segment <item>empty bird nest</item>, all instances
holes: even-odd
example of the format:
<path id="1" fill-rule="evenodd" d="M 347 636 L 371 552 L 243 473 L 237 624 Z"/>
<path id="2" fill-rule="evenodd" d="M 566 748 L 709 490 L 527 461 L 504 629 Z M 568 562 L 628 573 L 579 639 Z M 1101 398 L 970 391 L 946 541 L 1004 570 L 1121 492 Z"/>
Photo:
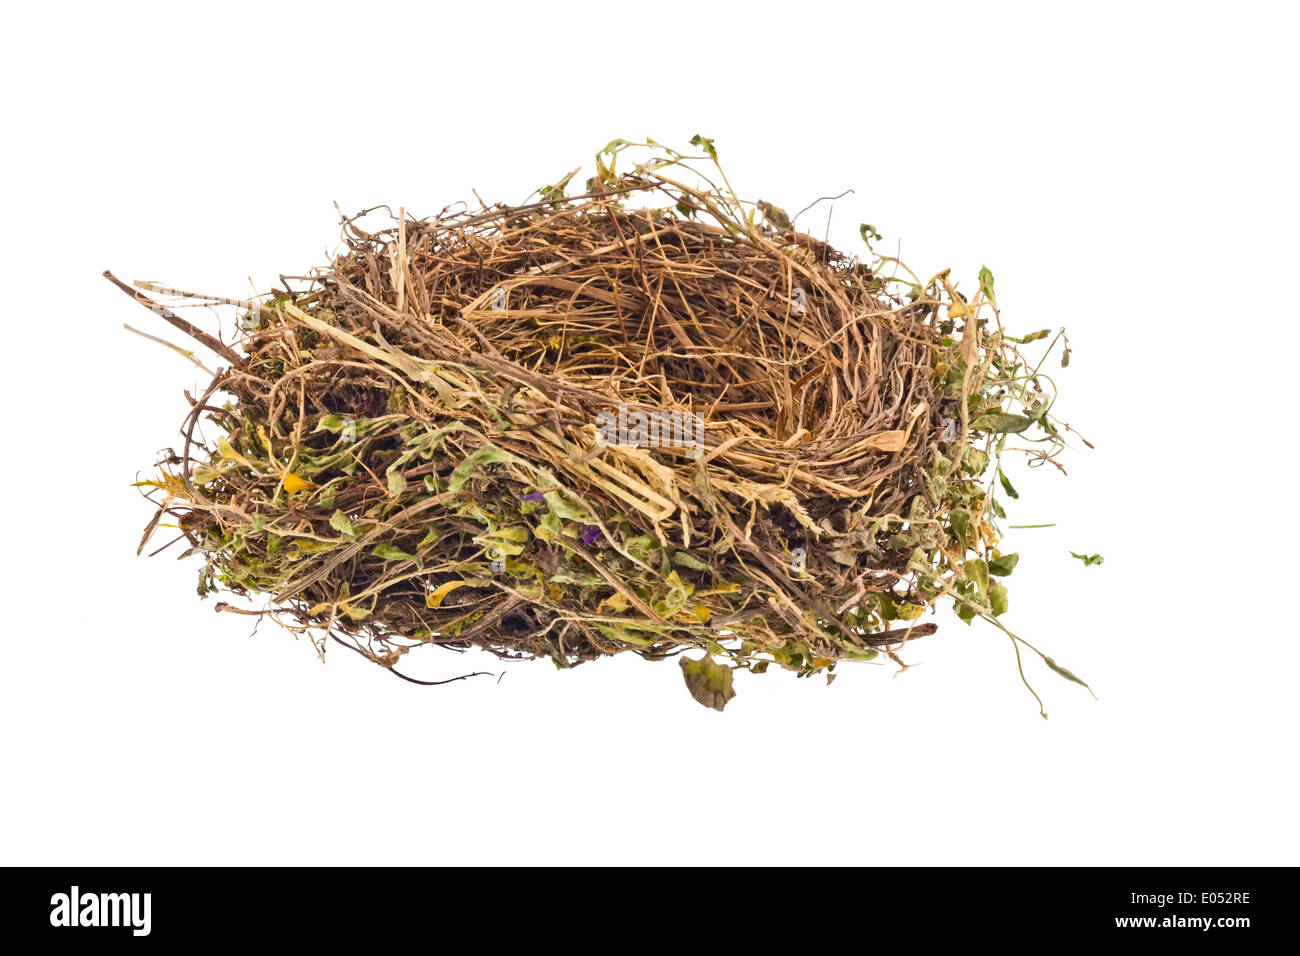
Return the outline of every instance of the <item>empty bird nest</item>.
<path id="1" fill-rule="evenodd" d="M 764 672 L 772 663 L 801 675 L 833 674 L 841 662 L 891 659 L 901 666 L 908 643 L 937 631 L 923 616 L 943 599 L 967 622 L 982 617 L 1005 631 L 1018 651 L 1030 647 L 1000 623 L 1017 555 L 999 551 L 1001 497 L 1016 495 L 1000 463 L 1010 437 L 1033 464 L 1054 461 L 1069 427 L 1054 417 L 1052 380 L 1019 349 L 1048 332 L 1015 338 L 1003 332 L 988 270 L 965 296 L 945 272 L 923 279 L 892 258 L 870 252 L 875 230 L 863 225 L 864 260 L 801 232 L 778 206 L 738 200 L 721 172 L 712 142 L 697 136 L 695 157 L 655 144 L 610 143 L 581 191 L 566 177 L 522 205 L 451 207 L 423 221 L 373 210 L 345 220 L 342 250 L 328 266 L 251 301 L 198 296 L 150 283 L 118 284 L 221 360 L 205 392 L 191 396 L 179 443 L 139 485 L 158 507 L 142 541 L 170 526 L 201 560 L 199 595 L 223 590 L 255 601 L 219 608 L 270 617 L 326 649 L 333 640 L 413 682 L 406 656 L 426 644 L 461 652 L 477 647 L 505 660 L 547 658 L 562 668 L 626 651 L 654 661 L 677 656 L 693 697 L 720 710 L 731 696 L 734 671 Z M 240 326 L 229 343 L 179 315 L 184 304 L 235 306 Z"/>

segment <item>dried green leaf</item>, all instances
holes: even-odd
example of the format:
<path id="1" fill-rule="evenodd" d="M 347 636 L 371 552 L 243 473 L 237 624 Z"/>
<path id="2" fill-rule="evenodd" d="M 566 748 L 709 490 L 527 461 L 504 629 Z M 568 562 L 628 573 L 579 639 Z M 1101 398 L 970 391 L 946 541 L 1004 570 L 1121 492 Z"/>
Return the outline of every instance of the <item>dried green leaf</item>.
<path id="1" fill-rule="evenodd" d="M 406 479 L 399 471 L 389 471 L 387 474 L 387 485 L 390 498 L 397 498 L 401 496 L 406 488 Z"/>
<path id="2" fill-rule="evenodd" d="M 956 614 L 961 620 L 969 625 L 972 623 L 976 616 L 976 612 L 974 608 L 967 604 L 960 602 L 955 602 L 953 606 Z"/>
<path id="3" fill-rule="evenodd" d="M 672 561 L 674 564 L 694 570 L 703 571 L 707 570 L 708 566 L 687 552 L 683 551 L 678 551 L 673 554 Z"/>
<path id="4" fill-rule="evenodd" d="M 331 517 L 329 521 L 330 526 L 336 530 L 351 537 L 355 537 L 356 533 L 353 524 L 346 514 L 340 510 L 336 510 Z"/>
<path id="5" fill-rule="evenodd" d="M 950 523 L 953 531 L 958 541 L 963 543 L 966 541 L 971 521 L 971 516 L 970 511 L 964 508 L 958 508 L 952 510 L 950 514 Z"/>
<path id="6" fill-rule="evenodd" d="M 727 702 L 735 696 L 733 685 L 733 668 L 715 663 L 711 655 L 705 653 L 705 657 L 695 662 L 685 657 L 679 659 L 685 682 L 693 698 L 702 705 L 719 711 L 723 710 Z"/>
<path id="7" fill-rule="evenodd" d="M 989 606 L 992 613 L 996 618 L 1008 610 L 1009 595 L 1006 586 L 999 581 L 994 581 L 989 588 Z"/>
<path id="8" fill-rule="evenodd" d="M 581 509 L 569 501 L 565 495 L 558 491 L 547 491 L 543 496 L 550 510 L 560 519 L 572 521 L 585 522 L 589 520 L 589 516 Z"/>
<path id="9" fill-rule="evenodd" d="M 716 164 L 717 161 L 717 152 L 712 138 L 704 137 L 699 134 L 695 134 L 690 141 L 690 144 L 702 148 Z"/>
<path id="10" fill-rule="evenodd" d="M 646 634 L 636 631 L 631 628 L 604 624 L 596 624 L 597 629 L 612 640 L 641 647 L 649 647 L 655 643 L 653 638 Z"/>
<path id="11" fill-rule="evenodd" d="M 1095 700 L 1096 698 L 1095 693 L 1087 683 L 1067 669 L 1059 665 L 1050 657 L 1043 656 L 1043 659 L 1049 668 L 1062 677 L 1070 681 L 1078 684 L 1087 688 Z"/>
<path id="12" fill-rule="evenodd" d="M 789 216 L 783 209 L 759 199 L 756 205 L 768 221 L 781 230 L 789 230 L 793 227 Z"/>
<path id="13" fill-rule="evenodd" d="M 1013 553 L 1002 555 L 989 561 L 988 567 L 989 573 L 996 576 L 1003 577 L 1011 575 L 1019 561 L 1019 554 L 1014 552 Z"/>
<path id="14" fill-rule="evenodd" d="M 1019 499 L 1019 494 L 1000 467 L 998 473 L 999 480 L 1004 490 L 1011 499 Z"/>
<path id="15" fill-rule="evenodd" d="M 965 563 L 965 573 L 967 578 L 973 582 L 981 599 L 987 597 L 989 581 L 989 567 L 982 558 L 970 558 Z"/>
<path id="16" fill-rule="evenodd" d="M 1013 434 L 1022 432 L 1032 424 L 1033 420 L 1023 415 L 1007 413 L 992 413 L 979 416 L 971 424 L 971 428 L 996 433 L 1009 433 Z"/>
<path id="17" fill-rule="evenodd" d="M 449 491 L 455 493 L 462 489 L 476 469 L 485 464 L 501 462 L 510 462 L 514 459 L 509 453 L 491 445 L 485 445 L 477 450 L 457 466 L 453 472 L 448 484 Z"/>
<path id="18" fill-rule="evenodd" d="M 980 287 L 983 292 L 986 299 L 996 307 L 996 297 L 994 291 L 994 277 L 990 270 L 986 267 L 982 267 L 979 273 L 979 279 Z"/>

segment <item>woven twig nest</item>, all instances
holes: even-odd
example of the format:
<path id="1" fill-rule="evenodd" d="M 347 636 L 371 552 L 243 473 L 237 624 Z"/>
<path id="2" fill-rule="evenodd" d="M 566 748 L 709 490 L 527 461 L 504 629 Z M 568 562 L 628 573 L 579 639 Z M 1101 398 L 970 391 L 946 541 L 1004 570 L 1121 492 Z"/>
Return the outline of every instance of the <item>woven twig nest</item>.
<path id="1" fill-rule="evenodd" d="M 143 485 L 160 505 L 145 540 L 159 524 L 176 524 L 203 562 L 199 589 L 266 599 L 254 612 L 351 648 L 409 680 L 402 657 L 421 645 L 484 650 L 505 659 L 545 657 L 564 667 L 626 651 L 654 661 L 694 650 L 680 662 L 695 699 L 720 709 L 731 696 L 733 669 L 761 672 L 774 662 L 803 676 L 887 654 L 937 629 L 918 617 L 943 597 L 966 619 L 1000 615 L 1015 557 L 998 552 L 996 484 L 987 480 L 1004 436 L 1036 430 L 1036 459 L 1049 461 L 1061 443 L 1042 376 L 1033 376 L 998 323 L 990 275 L 968 301 L 943 273 L 925 281 L 883 256 L 860 261 L 796 230 L 782 211 L 695 179 L 688 158 L 658 146 L 632 170 L 616 171 L 629 146 L 616 141 L 601 156 L 583 194 L 566 197 L 567 178 L 526 205 L 454 210 L 421 221 L 398 215 L 383 231 L 367 232 L 360 217 L 344 221 L 344 249 L 327 268 L 257 302 L 241 302 L 241 333 L 231 346 L 201 332 L 138 291 L 132 293 L 221 354 L 224 364 L 184 420 L 184 442 Z"/>

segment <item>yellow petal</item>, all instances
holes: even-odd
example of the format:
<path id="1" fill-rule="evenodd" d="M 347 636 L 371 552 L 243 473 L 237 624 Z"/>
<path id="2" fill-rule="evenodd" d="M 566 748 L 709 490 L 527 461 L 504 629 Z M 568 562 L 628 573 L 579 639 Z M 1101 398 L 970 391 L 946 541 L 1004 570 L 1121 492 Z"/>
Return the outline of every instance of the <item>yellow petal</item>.
<path id="1" fill-rule="evenodd" d="M 429 608 L 438 608 L 444 599 L 451 591 L 468 583 L 465 581 L 450 581 L 441 585 L 427 597 L 426 603 Z"/>
<path id="2" fill-rule="evenodd" d="M 285 490 L 291 494 L 296 494 L 309 489 L 316 487 L 313 483 L 291 472 L 286 472 L 284 477 L 283 484 Z"/>

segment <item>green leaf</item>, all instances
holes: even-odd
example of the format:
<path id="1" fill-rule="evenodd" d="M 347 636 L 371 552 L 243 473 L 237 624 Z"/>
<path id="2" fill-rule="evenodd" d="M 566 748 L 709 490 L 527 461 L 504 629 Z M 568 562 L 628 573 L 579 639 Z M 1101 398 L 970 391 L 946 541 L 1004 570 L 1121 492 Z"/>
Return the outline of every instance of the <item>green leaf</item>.
<path id="1" fill-rule="evenodd" d="M 588 514 L 569 502 L 560 491 L 549 491 L 542 494 L 552 512 L 559 518 L 564 520 L 584 522 L 588 521 Z"/>
<path id="2" fill-rule="evenodd" d="M 1101 565 L 1104 561 L 1104 557 L 1100 554 L 1085 555 L 1071 551 L 1071 556 L 1083 562 L 1085 566 Z"/>
<path id="3" fill-rule="evenodd" d="M 649 563 L 652 559 L 651 555 L 658 552 L 660 545 L 659 540 L 650 535 L 640 535 L 626 539 L 624 546 L 628 553 L 639 560 Z"/>
<path id="4" fill-rule="evenodd" d="M 510 462 L 514 460 L 510 454 L 492 445 L 485 445 L 473 453 L 456 467 L 451 476 L 448 486 L 449 491 L 453 493 L 458 492 L 464 487 L 474 470 L 485 464 L 501 462 Z"/>
<path id="5" fill-rule="evenodd" d="M 980 596 L 982 600 L 987 596 L 989 583 L 989 567 L 982 558 L 970 558 L 965 563 L 965 576 L 974 583 Z"/>
<path id="6" fill-rule="evenodd" d="M 869 249 L 873 240 L 878 241 L 882 238 L 881 234 L 870 224 L 864 223 L 860 225 L 860 236 Z"/>
<path id="7" fill-rule="evenodd" d="M 1001 485 L 1010 498 L 1015 499 L 1019 499 L 1019 494 L 1003 471 L 999 467 L 998 475 Z"/>
<path id="8" fill-rule="evenodd" d="M 426 460 L 431 460 L 440 449 L 446 436 L 454 432 L 465 430 L 466 426 L 459 422 L 455 422 L 427 433 L 417 441 L 417 449 L 420 457 Z"/>
<path id="9" fill-rule="evenodd" d="M 966 540 L 970 523 L 971 517 L 969 510 L 962 508 L 952 510 L 950 514 L 950 520 L 951 526 L 958 541 L 964 543 Z"/>
<path id="10" fill-rule="evenodd" d="M 336 510 L 331 517 L 329 521 L 330 526 L 336 530 L 351 537 L 355 537 L 356 533 L 351 521 L 346 514 L 340 510 Z"/>
<path id="11" fill-rule="evenodd" d="M 399 384 L 393 387 L 389 393 L 387 404 L 387 410 L 392 413 L 400 412 L 403 407 L 406 395 L 406 390 L 403 385 Z"/>
<path id="12" fill-rule="evenodd" d="M 488 551 L 490 556 L 494 554 L 502 554 L 510 556 L 517 556 L 523 553 L 530 535 L 526 528 L 518 526 L 500 528 L 475 537 L 474 541 L 485 547 Z M 597 582 L 604 580 L 597 577 Z"/>
<path id="13" fill-rule="evenodd" d="M 612 640 L 623 642 L 643 647 L 653 646 L 655 642 L 653 638 L 630 628 L 615 625 L 595 624 L 596 628 L 603 634 Z"/>
<path id="14" fill-rule="evenodd" d="M 395 471 L 389 471 L 387 474 L 387 485 L 390 498 L 398 498 L 406 489 L 406 480 L 402 473 Z"/>
<path id="15" fill-rule="evenodd" d="M 565 190 L 571 180 L 579 171 L 581 167 L 577 167 L 569 172 L 554 183 L 541 187 L 538 191 L 540 195 L 544 198 L 556 200 L 563 200 L 565 195 Z M 608 152 L 608 149 L 601 152 Z"/>
<path id="16" fill-rule="evenodd" d="M 971 428 L 996 433 L 1021 433 L 1032 424 L 1033 420 L 1023 415 L 999 412 L 979 416 L 971 424 Z"/>
<path id="17" fill-rule="evenodd" d="M 996 307 L 996 297 L 994 291 L 994 277 L 990 270 L 986 267 L 982 267 L 979 273 L 979 277 L 980 287 L 986 298 Z"/>
<path id="18" fill-rule="evenodd" d="M 251 463 L 241 454 L 233 448 L 233 447 L 225 435 L 218 437 L 217 444 L 218 452 L 222 458 L 239 462 L 247 466 L 251 467 Z"/>
<path id="19" fill-rule="evenodd" d="M 702 148 L 716 164 L 717 161 L 717 152 L 712 138 L 704 137 L 697 133 L 690 141 L 690 144 Z"/>
<path id="20" fill-rule="evenodd" d="M 672 561 L 674 564 L 691 569 L 701 571 L 707 570 L 708 566 L 687 552 L 679 551 L 673 554 Z"/>
<path id="21" fill-rule="evenodd" d="M 1050 329 L 1043 329 L 1028 334 L 1020 338 L 1009 337 L 1011 341 L 1014 341 L 1020 344 L 1026 344 L 1049 337 L 1050 333 Z"/>
<path id="22" fill-rule="evenodd" d="M 373 613 L 371 609 L 353 607 L 347 604 L 341 604 L 340 608 L 352 621 L 357 622 L 364 620 Z"/>
<path id="23" fill-rule="evenodd" d="M 711 655 L 706 653 L 702 659 L 693 661 L 683 657 L 679 659 L 685 682 L 693 698 L 702 705 L 719 711 L 723 710 L 727 702 L 735 696 L 733 685 L 733 671 L 731 667 L 715 663 Z"/>
<path id="24" fill-rule="evenodd" d="M 319 541 L 311 539 L 301 539 L 293 542 L 294 551 L 290 556 L 295 558 L 302 555 L 322 552 L 330 550 L 338 545 L 339 541 Z"/>
<path id="25" fill-rule="evenodd" d="M 624 139 L 618 138 L 610 141 L 600 152 L 603 153 L 613 153 L 615 149 L 621 146 L 632 145 L 630 142 Z"/>
<path id="26" fill-rule="evenodd" d="M 988 569 L 991 574 L 1001 577 L 1010 576 L 1018 563 L 1019 557 L 1018 553 L 1011 553 L 995 558 L 989 562 Z"/>
<path id="27" fill-rule="evenodd" d="M 991 586 L 989 592 L 989 603 L 992 614 L 996 617 L 1004 613 L 1008 610 L 1008 592 L 1005 586 L 1000 581 L 995 581 Z"/>
<path id="28" fill-rule="evenodd" d="M 772 204 L 759 200 L 756 204 L 757 208 L 762 212 L 766 219 L 779 229 L 788 230 L 792 229 L 792 223 L 787 213 L 782 209 Z"/>
<path id="29" fill-rule="evenodd" d="M 1069 681 L 1079 684 L 1089 690 L 1090 694 L 1097 699 L 1095 694 L 1087 683 L 1067 669 L 1057 664 L 1052 658 L 1044 656 L 1044 661 L 1050 669 Z"/>
<path id="30" fill-rule="evenodd" d="M 393 545 L 387 544 L 379 544 L 374 547 L 372 551 L 372 555 L 388 560 L 413 560 L 413 556 Z"/>
<path id="31" fill-rule="evenodd" d="M 562 538 L 563 534 L 563 527 L 560 519 L 553 511 L 548 511 L 541 519 L 540 524 L 533 530 L 537 538 L 545 543 L 552 543 Z"/>

